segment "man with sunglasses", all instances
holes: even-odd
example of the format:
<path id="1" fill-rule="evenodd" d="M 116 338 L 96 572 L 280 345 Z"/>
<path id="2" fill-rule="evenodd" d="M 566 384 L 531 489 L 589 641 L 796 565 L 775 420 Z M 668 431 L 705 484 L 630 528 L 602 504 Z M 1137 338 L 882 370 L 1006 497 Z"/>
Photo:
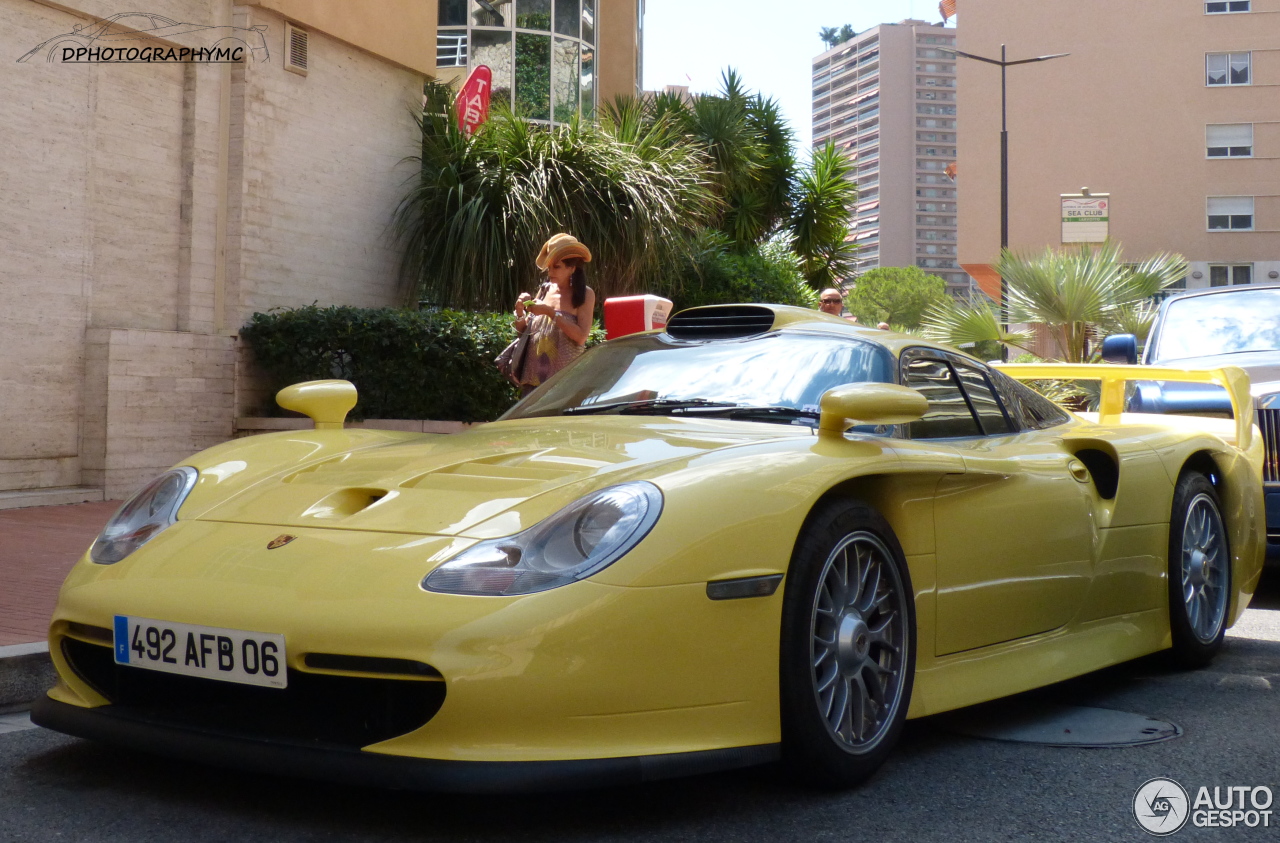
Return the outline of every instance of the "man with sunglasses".
<path id="1" fill-rule="evenodd" d="M 832 288 L 827 288 L 822 291 L 820 295 L 820 311 L 830 315 L 839 316 L 843 314 L 844 306 L 842 294 L 838 289 Z M 855 323 L 857 322 L 856 316 L 849 315 L 844 317 L 848 320 Z"/>

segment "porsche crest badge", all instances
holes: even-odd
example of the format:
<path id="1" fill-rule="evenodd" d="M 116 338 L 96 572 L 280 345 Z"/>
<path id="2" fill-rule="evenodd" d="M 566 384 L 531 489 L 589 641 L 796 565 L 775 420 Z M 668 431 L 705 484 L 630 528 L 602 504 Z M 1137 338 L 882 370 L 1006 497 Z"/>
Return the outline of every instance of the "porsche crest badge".
<path id="1" fill-rule="evenodd" d="M 267 545 L 267 550 L 273 550 L 283 546 L 291 542 L 297 538 L 296 536 L 286 534 L 282 534 L 269 542 Z"/>

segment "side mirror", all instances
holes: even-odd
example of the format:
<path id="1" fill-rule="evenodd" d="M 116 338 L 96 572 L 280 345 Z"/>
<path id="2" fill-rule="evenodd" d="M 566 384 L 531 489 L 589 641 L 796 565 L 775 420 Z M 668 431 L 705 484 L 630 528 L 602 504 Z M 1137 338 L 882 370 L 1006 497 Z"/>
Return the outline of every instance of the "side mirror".
<path id="1" fill-rule="evenodd" d="M 913 422 L 923 417 L 928 409 L 928 401 L 919 392 L 904 386 L 882 383 L 856 383 L 836 387 L 823 394 L 820 400 L 819 436 L 841 437 L 849 427 L 857 425 L 893 425 Z"/>
<path id="2" fill-rule="evenodd" d="M 1120 334 L 1106 337 L 1102 342 L 1101 355 L 1104 361 L 1108 363 L 1134 365 L 1138 364 L 1137 337 L 1132 334 Z"/>
<path id="3" fill-rule="evenodd" d="M 347 413 L 357 404 L 357 391 L 353 384 L 345 380 L 319 380 L 294 384 L 279 391 L 276 396 L 277 404 L 283 408 L 304 414 L 312 418 L 316 429 L 342 429 Z"/>

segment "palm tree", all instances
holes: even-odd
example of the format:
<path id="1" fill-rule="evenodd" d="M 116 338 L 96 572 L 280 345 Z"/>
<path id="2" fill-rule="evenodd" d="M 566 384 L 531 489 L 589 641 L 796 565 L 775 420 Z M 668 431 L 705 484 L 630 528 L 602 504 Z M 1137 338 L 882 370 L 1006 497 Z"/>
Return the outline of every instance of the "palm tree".
<path id="1" fill-rule="evenodd" d="M 1010 322 L 1043 324 L 1051 331 L 1066 362 L 1084 362 L 1090 357 L 1089 339 L 1091 328 L 1106 331 L 1139 326 L 1149 313 L 1153 295 L 1185 276 L 1187 263 L 1181 255 L 1162 252 L 1135 265 L 1123 263 L 1121 245 L 1110 240 L 1095 250 L 1088 246 L 1047 249 L 1038 256 L 1003 250 L 996 268 L 1007 285 Z M 926 335 L 954 345 L 993 340 L 1023 348 L 1028 335 L 1001 333 L 991 304 L 943 302 L 931 309 L 925 316 Z"/>
<path id="2" fill-rule="evenodd" d="M 549 234 L 567 230 L 591 246 L 595 256 L 590 277 L 600 297 L 630 291 L 680 258 L 693 233 L 711 219 L 718 207 L 702 150 L 662 123 L 650 127 L 643 137 L 624 138 L 636 128 L 627 123 L 576 121 L 551 131 L 499 110 L 471 137 L 464 136 L 451 117 L 452 90 L 434 83 L 426 88 L 419 167 L 394 215 L 392 231 L 404 250 L 401 268 L 409 299 L 454 308 L 505 309 L 521 291 L 531 289 L 537 272 L 532 260 Z"/>
<path id="3" fill-rule="evenodd" d="M 815 150 L 811 165 L 798 177 L 789 225 L 794 235 L 793 248 L 802 260 L 802 271 L 810 284 L 819 288 L 833 286 L 852 273 L 856 251 L 856 245 L 849 239 L 851 208 L 857 200 L 857 185 L 852 179 L 853 165 L 841 150 L 829 142 L 823 147 Z"/>
<path id="4" fill-rule="evenodd" d="M 789 241 L 801 261 L 804 277 L 815 286 L 829 286 L 852 271 L 853 243 L 847 242 L 851 207 L 857 197 L 849 160 L 832 146 L 818 150 L 808 168 L 798 168 L 793 150 L 794 136 L 776 101 L 748 91 L 736 71 L 730 68 L 723 73 L 720 92 L 687 98 L 663 93 L 643 102 L 626 96 L 616 99 L 601 109 L 614 126 L 630 127 L 625 137 L 633 140 L 657 132 L 667 141 L 674 130 L 704 151 L 722 207 L 710 226 L 728 238 L 734 248 L 745 253 L 776 237 Z"/>

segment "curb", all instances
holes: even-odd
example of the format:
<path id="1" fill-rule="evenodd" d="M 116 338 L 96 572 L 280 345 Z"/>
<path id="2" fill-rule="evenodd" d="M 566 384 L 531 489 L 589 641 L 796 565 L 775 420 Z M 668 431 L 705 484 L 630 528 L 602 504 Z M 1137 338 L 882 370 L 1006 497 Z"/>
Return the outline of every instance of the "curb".
<path id="1" fill-rule="evenodd" d="M 28 644 L 0 646 L 0 710 L 10 707 L 25 705 L 37 699 L 56 683 L 56 676 L 49 654 L 47 641 Z"/>

